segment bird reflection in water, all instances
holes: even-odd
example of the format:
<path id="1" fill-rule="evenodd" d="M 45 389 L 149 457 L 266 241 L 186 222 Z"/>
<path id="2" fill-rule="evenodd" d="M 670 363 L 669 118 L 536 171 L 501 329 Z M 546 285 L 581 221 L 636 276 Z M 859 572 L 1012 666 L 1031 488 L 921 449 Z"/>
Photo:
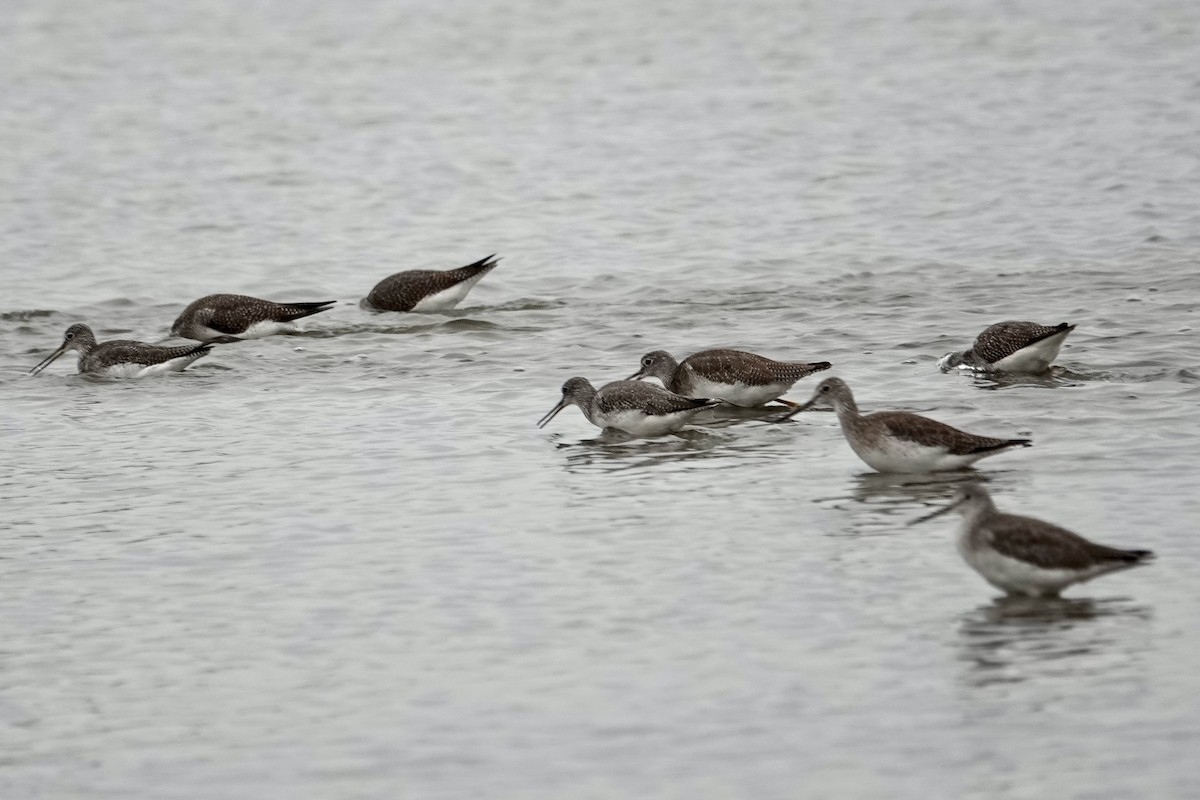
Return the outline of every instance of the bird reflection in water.
<path id="1" fill-rule="evenodd" d="M 559 442 L 556 447 L 566 455 L 563 467 L 570 472 L 620 472 L 643 469 L 674 462 L 683 463 L 700 460 L 726 460 L 728 466 L 733 467 L 755 461 L 779 460 L 780 454 L 776 448 L 778 444 L 738 436 L 717 426 L 707 425 L 701 428 L 688 428 L 666 436 L 652 438 L 634 438 L 617 431 L 606 430 L 595 438 L 568 442 Z"/>
<path id="2" fill-rule="evenodd" d="M 972 385 L 977 388 L 987 390 L 994 390 L 1018 387 L 1038 387 L 1051 389 L 1078 386 L 1089 380 L 1102 380 L 1108 377 L 1103 375 L 1093 376 L 1074 372 L 1060 365 L 1054 365 L 1047 372 L 1040 374 L 1005 373 L 972 373 Z"/>
<path id="3" fill-rule="evenodd" d="M 1111 671 L 1139 658 L 1143 647 L 1131 629 L 1141 627 L 1153 617 L 1150 609 L 1121 598 L 1099 600 L 1089 599 L 1037 598 L 1004 596 L 964 614 L 959 632 L 963 651 L 962 660 L 969 668 L 965 678 L 969 684 L 977 686 L 1020 682 L 1041 677 L 1072 677 Z"/>
<path id="4" fill-rule="evenodd" d="M 867 472 L 855 476 L 850 483 L 850 494 L 814 498 L 815 502 L 825 507 L 854 512 L 847 518 L 845 528 L 837 531 L 834 535 L 882 535 L 905 534 L 904 523 L 914 509 L 945 502 L 960 487 L 966 483 L 983 483 L 988 479 L 980 473 L 968 469 L 955 472 L 925 473 L 889 473 Z"/>

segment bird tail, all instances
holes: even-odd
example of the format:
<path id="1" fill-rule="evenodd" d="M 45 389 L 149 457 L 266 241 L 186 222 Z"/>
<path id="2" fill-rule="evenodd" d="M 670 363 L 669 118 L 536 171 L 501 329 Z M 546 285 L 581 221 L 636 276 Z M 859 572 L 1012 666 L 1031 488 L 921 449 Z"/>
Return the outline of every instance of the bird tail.
<path id="1" fill-rule="evenodd" d="M 337 301 L 329 301 L 286 303 L 280 304 L 284 307 L 285 313 L 283 321 L 291 322 L 323 311 L 329 310 Z"/>
<path id="2" fill-rule="evenodd" d="M 1031 340 L 1026 346 L 1045 340 L 1063 333 L 1068 333 L 1074 330 L 1077 325 L 1064 322 L 1054 326 L 1044 333 Z"/>
<path id="3" fill-rule="evenodd" d="M 790 378 L 797 374 L 802 378 L 814 373 L 825 370 L 830 369 L 832 365 L 830 362 L 823 361 L 810 363 L 800 362 L 792 362 L 786 365 L 796 371 L 785 377 Z"/>
<path id="4" fill-rule="evenodd" d="M 483 274 L 497 266 L 499 259 L 494 253 L 484 258 L 460 268 L 461 270 L 468 271 L 477 274 Z"/>
<path id="5" fill-rule="evenodd" d="M 1016 439 L 1000 440 L 993 444 L 984 445 L 974 448 L 973 452 L 977 453 L 982 452 L 996 451 L 1017 446 L 1028 447 L 1034 445 L 1031 439 Z"/>

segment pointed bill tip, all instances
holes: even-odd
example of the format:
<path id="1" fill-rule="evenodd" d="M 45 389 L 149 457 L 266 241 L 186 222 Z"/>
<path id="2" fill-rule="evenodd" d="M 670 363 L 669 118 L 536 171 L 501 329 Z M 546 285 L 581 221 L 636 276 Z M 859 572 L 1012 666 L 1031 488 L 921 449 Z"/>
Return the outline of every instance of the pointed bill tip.
<path id="1" fill-rule="evenodd" d="M 65 353 L 67 349 L 65 346 L 61 346 L 49 356 L 29 370 L 29 375 L 35 375 L 41 372 L 59 357 Z"/>
<path id="2" fill-rule="evenodd" d="M 545 427 L 556 415 L 566 407 L 566 402 L 565 399 L 557 404 L 535 424 L 540 429 Z"/>
<path id="3" fill-rule="evenodd" d="M 932 512 L 913 519 L 907 522 L 905 526 L 912 526 L 932 519 L 947 513 L 957 508 L 965 501 L 966 497 L 960 497 L 949 504 Z"/>
<path id="4" fill-rule="evenodd" d="M 803 404 L 797 404 L 791 401 L 781 401 L 788 405 L 792 406 L 792 410 L 771 421 L 778 424 L 786 421 L 798 414 L 812 407 L 815 401 L 815 398 Z"/>

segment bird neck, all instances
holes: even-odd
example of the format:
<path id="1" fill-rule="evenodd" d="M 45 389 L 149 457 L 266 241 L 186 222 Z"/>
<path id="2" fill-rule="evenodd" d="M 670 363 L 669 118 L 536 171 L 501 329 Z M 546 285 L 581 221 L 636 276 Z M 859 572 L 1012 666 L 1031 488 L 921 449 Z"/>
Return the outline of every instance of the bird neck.
<path id="1" fill-rule="evenodd" d="M 656 364 L 650 377 L 656 377 L 670 390 L 675 391 L 674 387 L 683 377 L 679 372 L 679 363 L 672 357 L 668 355 L 663 358 L 661 362 Z"/>
<path id="2" fill-rule="evenodd" d="M 852 395 L 847 393 L 835 399 L 834 407 L 840 422 L 855 420 L 860 416 L 858 407 Z"/>
<path id="3" fill-rule="evenodd" d="M 93 334 L 89 331 L 76 333 L 76 335 L 72 342 L 72 348 L 78 351 L 81 356 L 86 356 L 98 345 Z"/>
<path id="4" fill-rule="evenodd" d="M 966 522 L 973 526 L 977 523 L 997 513 L 994 503 L 988 498 L 978 498 L 963 509 L 963 516 Z"/>
<path id="5" fill-rule="evenodd" d="M 595 403 L 597 391 L 590 383 L 582 386 L 576 387 L 572 395 L 573 402 L 578 405 L 585 417 L 594 424 L 597 424 L 595 420 Z"/>

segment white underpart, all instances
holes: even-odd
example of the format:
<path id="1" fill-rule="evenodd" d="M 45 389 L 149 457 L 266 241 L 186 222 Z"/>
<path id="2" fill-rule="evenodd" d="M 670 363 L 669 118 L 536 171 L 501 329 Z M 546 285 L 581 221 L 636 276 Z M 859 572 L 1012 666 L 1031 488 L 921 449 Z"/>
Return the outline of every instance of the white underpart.
<path id="1" fill-rule="evenodd" d="M 481 280 L 489 271 L 484 271 L 453 286 L 443 291 L 428 295 L 415 304 L 411 310 L 415 312 L 426 312 L 448 310 L 452 309 L 465 298 L 471 288 Z"/>
<path id="2" fill-rule="evenodd" d="M 945 447 L 931 447 L 889 436 L 879 438 L 877 447 L 864 447 L 847 438 L 850 446 L 859 457 L 872 468 L 881 473 L 918 473 L 961 469 L 996 451 L 963 455 L 951 455 Z"/>
<path id="3" fill-rule="evenodd" d="M 711 398 L 720 399 L 740 407 L 755 407 L 771 401 L 783 395 L 792 385 L 778 383 L 759 386 L 751 386 L 739 383 L 733 384 L 711 381 L 699 375 L 686 366 L 690 373 L 692 388 L 690 396 L 694 398 Z"/>
<path id="4" fill-rule="evenodd" d="M 252 324 L 243 332 L 235 335 L 240 338 L 245 339 L 261 338 L 282 333 L 289 333 L 299 331 L 298 326 L 293 322 L 283 322 L 271 320 L 264 320 Z M 214 337 L 223 335 L 218 332 L 212 331 Z"/>
<path id="5" fill-rule="evenodd" d="M 615 412 L 594 414 L 593 423 L 603 428 L 613 428 L 640 437 L 660 436 L 675 431 L 686 425 L 695 414 L 690 411 L 678 412 L 666 415 L 651 415 L 639 410 L 624 410 Z"/>
<path id="6" fill-rule="evenodd" d="M 232 334 L 217 330 L 205 325 L 196 324 L 192 330 L 199 335 L 186 338 L 198 338 L 203 341 L 209 341 L 215 339 L 232 336 L 242 339 L 251 339 L 262 338 L 276 334 L 296 332 L 300 329 L 294 322 L 281 322 L 270 320 L 265 320 L 251 324 L 244 332 Z"/>
<path id="7" fill-rule="evenodd" d="M 180 372 L 203 355 L 203 353 L 175 358 L 155 365 L 146 365 L 127 362 L 107 367 L 92 374 L 110 378 L 143 378 L 173 372 Z"/>
<path id="8" fill-rule="evenodd" d="M 1066 330 L 1027 346 L 1004 358 L 992 364 L 993 369 L 999 371 L 1034 373 L 1041 372 L 1047 369 L 1057 357 L 1064 341 L 1071 331 Z"/>
<path id="9" fill-rule="evenodd" d="M 1097 565 L 1083 570 L 1044 568 L 1000 553 L 989 547 L 971 549 L 968 544 L 970 540 L 970 521 L 965 521 L 960 529 L 957 544 L 963 559 L 989 583 L 1009 593 L 1026 595 L 1035 597 L 1056 595 L 1069 585 L 1089 580 L 1102 574 L 1120 569 L 1128 565 L 1121 562 Z"/>

